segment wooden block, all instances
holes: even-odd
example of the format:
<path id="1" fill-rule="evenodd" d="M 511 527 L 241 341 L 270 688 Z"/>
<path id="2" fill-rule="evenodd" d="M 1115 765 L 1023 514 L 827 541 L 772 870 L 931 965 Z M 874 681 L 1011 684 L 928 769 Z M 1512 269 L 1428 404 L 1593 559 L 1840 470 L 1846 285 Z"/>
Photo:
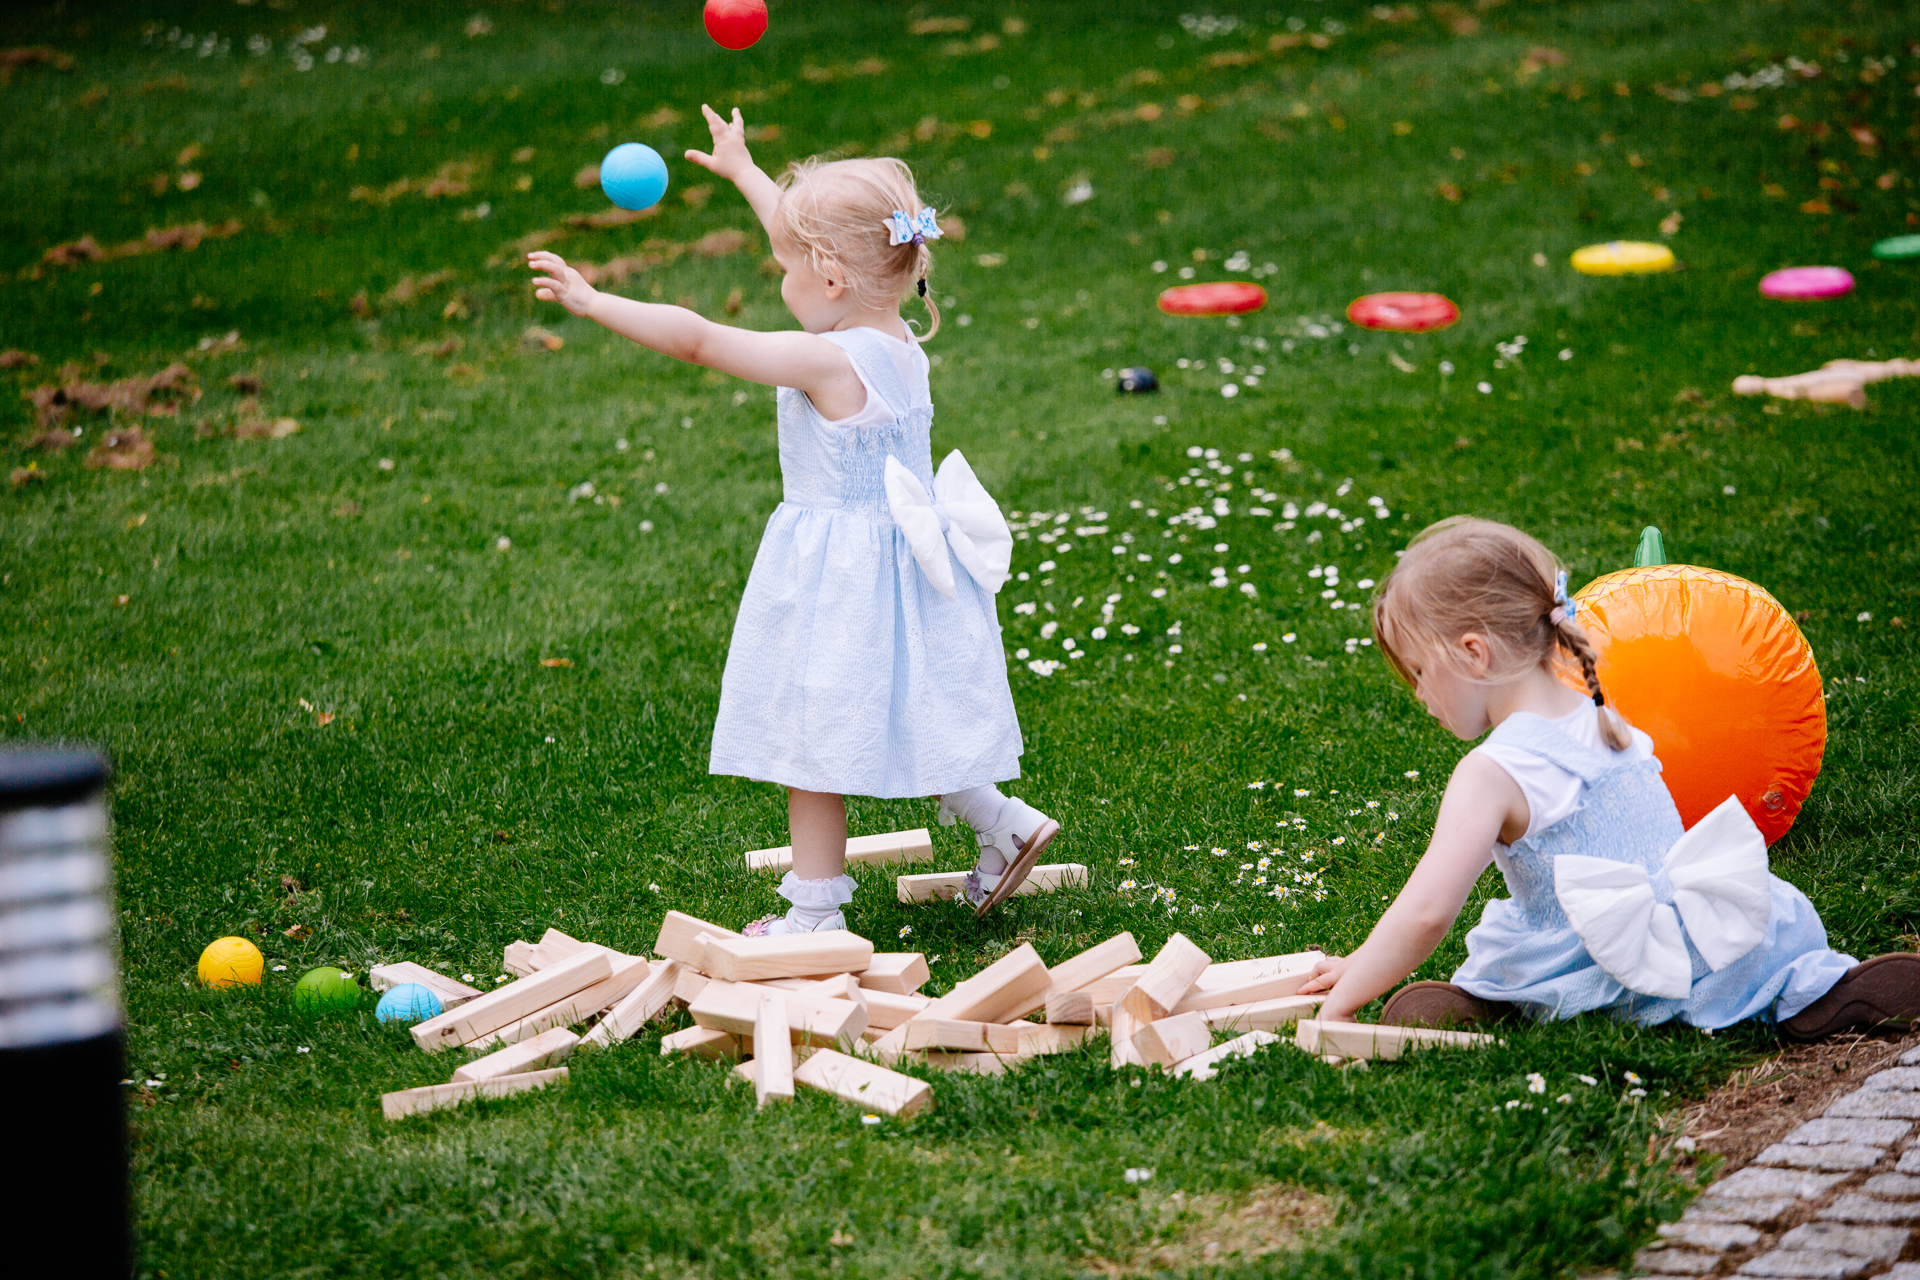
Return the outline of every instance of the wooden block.
<path id="1" fill-rule="evenodd" d="M 609 978 L 613 967 L 604 951 L 587 951 L 488 993 L 411 1027 L 412 1038 L 424 1050 L 432 1052 L 475 1041 Z"/>
<path id="2" fill-rule="evenodd" d="M 1489 1046 L 1497 1041 L 1490 1035 L 1437 1029 L 1323 1021 L 1308 1019 L 1297 1023 L 1295 1041 L 1298 1047 L 1317 1056 L 1333 1056 L 1362 1060 L 1395 1060 L 1412 1048 Z"/>
<path id="3" fill-rule="evenodd" d="M 1080 988 L 1092 996 L 1096 1008 L 1111 1005 L 1138 981 L 1148 967 L 1144 964 L 1131 964 L 1123 967 L 1104 977 L 1089 983 Z"/>
<path id="4" fill-rule="evenodd" d="M 917 1017 L 989 1022 L 1009 1021 L 1015 1009 L 1037 1007 L 1029 1002 L 1043 999 L 1048 987 L 1048 970 L 1031 944 L 1024 944 L 958 985 L 950 993 L 931 1002 Z M 905 1033 L 903 1024 L 886 1033 L 873 1046 L 874 1054 L 887 1062 L 904 1051 Z"/>
<path id="5" fill-rule="evenodd" d="M 707 984 L 710 980 L 705 974 L 688 964 L 680 963 L 673 994 L 673 998 L 684 1005 L 689 1004 Z"/>
<path id="6" fill-rule="evenodd" d="M 1312 965 L 1300 968 L 1284 970 L 1273 974 L 1210 987 L 1198 982 L 1181 1000 L 1173 1012 L 1180 1013 L 1208 1010 L 1294 996 L 1310 975 Z"/>
<path id="7" fill-rule="evenodd" d="M 846 861 L 850 863 L 885 864 L 931 857 L 932 843 L 929 829 L 919 828 L 910 830 L 847 838 Z M 748 851 L 745 856 L 746 869 L 784 872 L 792 868 L 791 846 Z"/>
<path id="8" fill-rule="evenodd" d="M 1145 1064 L 1135 1044 L 1135 1037 L 1142 1024 L 1116 1003 L 1111 1009 L 1110 1036 L 1110 1067 L 1116 1070 L 1129 1065 L 1139 1066 Z"/>
<path id="9" fill-rule="evenodd" d="M 518 977 L 525 977 L 535 971 L 532 961 L 532 945 L 522 940 L 517 940 L 507 944 L 503 951 L 502 969 Z"/>
<path id="10" fill-rule="evenodd" d="M 1134 1034 L 1134 1043 L 1144 1064 L 1157 1064 L 1170 1069 L 1183 1060 L 1205 1052 L 1211 1045 L 1211 1031 L 1203 1014 L 1197 1012 L 1170 1016 L 1139 1027 Z"/>
<path id="11" fill-rule="evenodd" d="M 872 961 L 873 943 L 844 929 L 817 933 L 748 938 L 709 938 L 705 947 L 704 971 L 717 980 L 740 982 L 771 978 L 818 976 L 862 970 Z"/>
<path id="12" fill-rule="evenodd" d="M 565 1027 L 554 1027 L 532 1038 L 506 1047 L 469 1062 L 454 1071 L 453 1081 L 472 1081 L 537 1070 L 554 1065 L 567 1058 L 581 1039 Z"/>
<path id="13" fill-rule="evenodd" d="M 588 1043 L 602 1048 L 629 1038 L 669 1005 L 673 998 L 683 967 L 676 961 L 662 960 L 651 964 L 648 976 L 607 1011 L 583 1039 Z"/>
<path id="14" fill-rule="evenodd" d="M 1180 933 L 1176 933 L 1166 943 L 1131 989 L 1117 1001 L 1142 1024 L 1159 1020 L 1168 1016 L 1211 962 L 1206 953 Z"/>
<path id="15" fill-rule="evenodd" d="M 1057 990 L 1048 994 L 1045 1005 L 1046 1022 L 1050 1024 L 1091 1026 L 1095 1022 L 1093 998 L 1090 993 L 1083 991 L 1061 991 Z"/>
<path id="16" fill-rule="evenodd" d="M 662 1037 L 661 1052 L 663 1056 L 678 1053 L 684 1053 L 692 1056 L 731 1060 L 740 1057 L 740 1043 L 731 1033 L 704 1027 L 696 1026 Z"/>
<path id="17" fill-rule="evenodd" d="M 480 990 L 414 963 L 401 961 L 391 964 L 374 966 L 368 971 L 369 984 L 374 991 L 385 991 L 399 985 L 414 983 L 427 987 L 441 1000 L 443 1010 L 456 1007 L 483 994 Z"/>
<path id="18" fill-rule="evenodd" d="M 759 1001 L 763 995 L 776 994 L 785 998 L 792 1042 L 828 1046 L 853 1043 L 866 1028 L 866 1009 L 852 1002 L 819 998 L 804 992 L 782 992 L 753 984 L 716 981 L 710 983 L 688 1008 L 699 1025 L 743 1035 L 753 1035 L 759 1014 Z"/>
<path id="19" fill-rule="evenodd" d="M 984 1052 L 962 1052 L 957 1055 L 957 1060 L 947 1069 L 958 1072 L 982 1075 L 1000 1075 L 1031 1055 Z"/>
<path id="20" fill-rule="evenodd" d="M 677 911 L 666 912 L 654 949 L 656 954 L 699 969 L 704 962 L 704 946 L 699 940 L 702 933 L 714 938 L 741 938 L 740 934 Z"/>
<path id="21" fill-rule="evenodd" d="M 531 960 L 536 971 L 578 954 L 593 944 L 585 943 L 553 928 L 548 928 L 532 949 Z"/>
<path id="22" fill-rule="evenodd" d="M 651 966 L 644 958 L 624 955 L 594 945 L 575 956 L 598 951 L 610 956 L 611 972 L 609 977 L 506 1026 L 466 1042 L 471 1047 L 483 1044 L 515 1044 L 557 1026 L 569 1026 L 586 1021 L 623 999 L 650 978 Z"/>
<path id="23" fill-rule="evenodd" d="M 814 994 L 829 998 L 850 1000 L 856 1003 L 866 1004 L 866 994 L 852 974 L 840 973 L 825 978 L 790 980 L 800 983 L 798 989 L 810 991 Z M 786 980 L 779 980 L 783 985 Z"/>
<path id="24" fill-rule="evenodd" d="M 949 901 L 958 896 L 964 886 L 969 871 L 953 871 L 902 875 L 896 878 L 897 898 L 902 903 L 912 903 L 932 900 Z M 1087 882 L 1087 868 L 1082 864 L 1041 864 L 1034 867 L 1024 882 L 1015 891 L 1015 897 L 1054 891 L 1060 888 L 1082 886 Z"/>
<path id="25" fill-rule="evenodd" d="M 878 990 L 862 989 L 868 1013 L 869 1032 L 891 1030 L 922 1014 L 931 1003 L 929 998 L 913 994 L 901 995 Z"/>
<path id="26" fill-rule="evenodd" d="M 1280 1042 L 1281 1037 L 1256 1029 L 1212 1049 L 1181 1061 L 1174 1069 L 1175 1076 L 1185 1076 L 1202 1081 L 1213 1078 L 1217 1074 L 1218 1064 L 1229 1058 L 1251 1054 L 1263 1045 Z"/>
<path id="27" fill-rule="evenodd" d="M 898 953 L 876 952 L 867 968 L 858 975 L 859 984 L 864 988 L 902 995 L 914 995 L 929 979 L 930 974 L 923 954 L 918 952 Z"/>
<path id="28" fill-rule="evenodd" d="M 425 1112 L 450 1108 L 477 1097 L 500 1097 L 526 1091 L 542 1089 L 550 1084 L 568 1079 L 568 1070 L 565 1066 L 551 1069 L 505 1075 L 478 1081 L 464 1081 L 385 1093 L 381 1098 L 383 1114 L 390 1121 Z"/>
<path id="29" fill-rule="evenodd" d="M 1083 1043 L 1095 1034 L 1097 1029 L 1089 1024 L 1062 1025 L 1058 1024 L 1020 1024 L 1018 1028 L 1018 1052 L 1025 1057 L 1062 1052 Z"/>
<path id="30" fill-rule="evenodd" d="M 1049 972 L 1052 989 L 1059 992 L 1082 991 L 1099 980 L 1136 964 L 1143 957 L 1131 932 L 1123 932 L 1091 947 L 1051 968 Z"/>
<path id="31" fill-rule="evenodd" d="M 794 1092 L 794 1062 L 785 993 L 774 992 L 762 997 L 755 1032 L 755 1042 L 760 1048 L 753 1059 L 757 1064 L 755 1080 L 757 1106 L 763 1108 L 772 1100 L 791 1100 Z"/>
<path id="32" fill-rule="evenodd" d="M 794 1082 L 824 1091 L 876 1113 L 899 1116 L 913 1115 L 931 1105 L 931 1090 L 928 1084 L 843 1053 L 821 1048 L 794 1070 Z"/>
<path id="33" fill-rule="evenodd" d="M 1196 986 L 1209 987 L 1229 986 L 1293 969 L 1310 968 L 1326 956 L 1319 949 L 1301 952 L 1280 954 L 1235 961 L 1217 961 L 1209 965 L 1196 982 Z"/>
<path id="34" fill-rule="evenodd" d="M 921 1049 L 944 1049 L 962 1052 L 1018 1053 L 1021 1028 L 1017 1025 L 920 1017 L 906 1023 L 906 1036 L 902 1047 L 909 1051 Z"/>
<path id="35" fill-rule="evenodd" d="M 1296 996 L 1207 1010 L 1203 1013 L 1212 1030 L 1242 1032 L 1255 1030 L 1268 1031 L 1311 1016 L 1325 1000 L 1325 994 L 1309 996 Z"/>

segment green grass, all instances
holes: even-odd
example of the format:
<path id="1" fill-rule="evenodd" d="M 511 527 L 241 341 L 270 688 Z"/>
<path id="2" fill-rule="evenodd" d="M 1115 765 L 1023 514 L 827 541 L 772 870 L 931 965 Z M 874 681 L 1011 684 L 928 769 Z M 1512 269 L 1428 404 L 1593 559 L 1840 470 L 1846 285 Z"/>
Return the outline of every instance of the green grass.
<path id="1" fill-rule="evenodd" d="M 1022 541 L 1001 609 L 1009 649 L 1088 652 L 1049 677 L 1010 665 L 1028 750 L 1018 791 L 1064 821 L 1059 855 L 1091 866 L 1088 888 L 1019 902 L 984 926 L 952 907 L 901 908 L 885 875 L 862 873 L 854 927 L 932 956 L 937 990 L 1028 938 L 1052 961 L 1124 927 L 1151 949 L 1179 927 L 1220 958 L 1357 942 L 1418 855 L 1458 745 L 1431 724 L 1304 570 L 1377 578 L 1419 526 L 1464 510 L 1533 530 L 1585 577 L 1625 564 L 1642 524 L 1659 524 L 1675 557 L 1751 577 L 1799 613 L 1829 685 L 1826 772 L 1773 865 L 1813 897 L 1836 945 L 1862 955 L 1913 943 L 1914 654 L 1917 389 L 1882 383 L 1865 412 L 1731 398 L 1737 373 L 1792 374 L 1837 356 L 1917 355 L 1912 267 L 1872 262 L 1867 247 L 1914 217 L 1913 32 L 1867 3 L 1511 3 L 1475 12 L 1471 36 L 1428 13 L 1390 23 L 1351 3 L 1236 6 L 1242 27 L 1204 40 L 1151 3 L 1028 6 L 1029 32 L 978 48 L 1013 8 L 779 4 L 759 47 L 725 55 L 693 23 L 694 4 L 486 4 L 491 34 L 463 35 L 471 9 L 300 3 L 10 10 L 0 45 L 54 45 L 78 65 L 20 68 L 0 91 L 4 264 L 16 277 L 0 340 L 41 360 L 7 375 L 25 392 L 100 351 L 113 377 L 189 362 L 206 394 L 175 417 L 143 420 L 165 458 L 139 474 L 85 468 L 104 418 L 64 455 L 30 449 L 32 406 L 0 401 L 4 464 L 43 476 L 0 493 L 0 712 L 8 741 L 89 740 L 112 752 L 132 1074 L 147 1081 L 132 1110 L 143 1275 L 1068 1275 L 1121 1267 L 1231 1274 L 1557 1275 L 1621 1263 L 1686 1194 L 1655 1136 L 1659 1117 L 1771 1043 L 1764 1029 L 1638 1031 L 1595 1020 L 1512 1032 L 1502 1048 L 1341 1074 L 1279 1050 L 1198 1086 L 1064 1056 L 995 1080 L 937 1078 L 930 1116 L 875 1126 L 815 1095 L 761 1118 L 716 1067 L 660 1060 L 655 1035 L 578 1061 L 566 1090 L 388 1126 L 375 1095 L 446 1073 L 370 1017 L 305 1022 L 286 999 L 305 967 L 405 959 L 490 978 L 504 943 L 549 927 L 639 951 L 669 905 L 732 923 L 772 908 L 771 881 L 740 871 L 739 851 L 786 840 L 777 791 L 704 768 L 734 605 L 779 482 L 769 396 L 637 350 L 532 301 L 510 262 L 516 238 L 606 205 L 571 176 L 620 139 L 647 140 L 669 156 L 675 185 L 657 218 L 555 242 L 593 262 L 753 222 L 735 192 L 684 202 L 701 100 L 780 127 L 755 153 L 769 170 L 814 150 L 897 150 L 970 235 L 938 245 L 937 449 L 960 447 L 1009 511 L 1064 513 L 1184 561 L 1122 562 L 1094 535 L 1059 553 Z M 726 257 L 679 256 L 625 286 L 761 327 L 789 325 L 758 246 Z M 1267 309 L 1238 325 L 1160 316 L 1155 259 L 1220 279 L 1236 249 L 1274 266 Z M 1464 309 L 1456 328 L 1414 339 L 1328 328 L 1355 294 L 1381 288 L 1440 288 Z M 193 250 L 33 271 L 55 243 L 237 217 L 243 230 Z M 1601 238 L 1653 238 L 1670 212 L 1686 272 L 1647 280 L 1578 278 L 1566 254 Z M 276 971 L 258 991 L 208 994 L 191 982 L 199 948 L 235 931 L 258 937 Z M 1219 528 L 1170 527 L 1190 446 L 1217 448 L 1237 471 Z M 1861 283 L 1845 302 L 1795 307 L 1758 298 L 1760 272 L 1805 261 L 1849 265 Z M 1378 494 L 1393 516 L 1356 529 L 1248 516 L 1248 486 L 1357 511 Z M 1276 1187 L 1319 1212 L 1263 1262 L 1233 1215 Z M 1250 840 L 1315 854 L 1321 880 L 1278 902 L 1242 875 Z M 1818 79 L 1681 101 L 1659 95 L 1795 57 L 1821 65 Z M 238 372 L 260 376 L 262 410 L 301 423 L 286 440 L 233 440 Z M 856 831 L 928 824 L 930 803 L 854 800 Z M 466 193 L 351 198 L 471 162 Z M 1157 397 L 1115 398 L 1103 370 L 1141 362 L 1163 376 Z M 1422 977 L 1449 973 L 1493 875 Z M 1215 562 L 1250 565 L 1257 598 L 1205 585 Z M 1295 12 L 1331 46 L 1266 52 Z M 1259 385 L 1223 399 L 1218 360 L 1266 367 Z M 451 282 L 409 303 L 387 298 L 399 282 L 449 269 Z M 965 35 L 908 35 L 922 14 L 972 16 Z M 1090 638 L 1111 593 L 1138 637 Z M 206 58 L 167 40 L 173 30 L 232 41 Z M 566 340 L 556 354 L 520 345 L 533 323 Z M 1497 369 L 1495 344 L 1525 333 L 1525 355 Z M 965 866 L 963 841 L 936 830 L 943 863 Z M 305 72 L 289 42 L 324 23 Z M 1568 60 L 1519 73 L 1541 45 Z M 235 329 L 240 351 L 196 350 Z"/>

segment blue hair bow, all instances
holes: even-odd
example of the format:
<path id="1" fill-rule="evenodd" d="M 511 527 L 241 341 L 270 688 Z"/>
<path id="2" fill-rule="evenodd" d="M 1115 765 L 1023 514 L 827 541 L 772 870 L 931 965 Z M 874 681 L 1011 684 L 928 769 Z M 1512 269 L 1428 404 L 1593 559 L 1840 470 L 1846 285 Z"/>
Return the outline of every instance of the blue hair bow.
<path id="1" fill-rule="evenodd" d="M 923 207 L 917 217 L 912 217 L 903 210 L 895 210 L 884 224 L 889 233 L 889 245 L 899 245 L 909 243 L 919 244 L 926 240 L 939 239 L 941 235 L 933 208 Z"/>
<path id="2" fill-rule="evenodd" d="M 1574 619 L 1578 612 L 1578 602 L 1569 596 L 1567 590 L 1569 578 L 1568 572 L 1563 569 L 1557 572 L 1554 596 L 1555 610 L 1568 620 Z M 1556 626 L 1560 619 L 1554 618 Z"/>

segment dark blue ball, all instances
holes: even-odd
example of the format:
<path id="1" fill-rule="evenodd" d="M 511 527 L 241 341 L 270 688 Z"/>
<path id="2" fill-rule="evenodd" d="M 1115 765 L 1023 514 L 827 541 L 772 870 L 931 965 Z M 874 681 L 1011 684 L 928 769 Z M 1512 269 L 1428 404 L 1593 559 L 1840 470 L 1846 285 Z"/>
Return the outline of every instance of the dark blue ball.
<path id="1" fill-rule="evenodd" d="M 1158 387 L 1157 379 L 1152 370 L 1145 367 L 1130 367 L 1120 371 L 1117 384 L 1120 392 L 1131 394 L 1141 394 L 1156 391 Z"/>

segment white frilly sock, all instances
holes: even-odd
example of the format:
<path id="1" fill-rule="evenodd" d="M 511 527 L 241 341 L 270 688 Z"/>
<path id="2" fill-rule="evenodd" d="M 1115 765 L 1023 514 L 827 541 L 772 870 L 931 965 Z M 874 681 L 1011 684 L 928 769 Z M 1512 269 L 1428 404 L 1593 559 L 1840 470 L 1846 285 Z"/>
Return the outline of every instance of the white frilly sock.
<path id="1" fill-rule="evenodd" d="M 978 832 L 985 832 L 996 826 L 1007 798 L 994 784 L 985 784 L 963 791 L 942 796 L 940 818 L 942 825 L 952 825 L 956 818 Z M 977 869 L 984 875 L 996 877 L 1004 871 L 1007 864 L 1000 851 L 991 844 L 982 844 Z"/>
<path id="2" fill-rule="evenodd" d="M 850 902 L 858 882 L 846 875 L 817 879 L 802 879 L 789 870 L 776 891 L 793 905 L 785 917 L 795 932 L 812 932 L 842 913 L 839 909 Z"/>

